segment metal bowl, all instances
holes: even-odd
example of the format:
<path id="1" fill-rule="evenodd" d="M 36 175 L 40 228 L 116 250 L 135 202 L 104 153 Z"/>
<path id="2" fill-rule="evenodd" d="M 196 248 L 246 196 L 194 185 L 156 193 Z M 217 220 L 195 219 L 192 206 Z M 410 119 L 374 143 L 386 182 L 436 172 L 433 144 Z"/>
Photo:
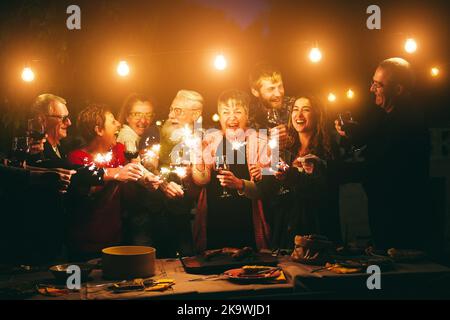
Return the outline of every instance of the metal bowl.
<path id="1" fill-rule="evenodd" d="M 73 271 L 68 273 L 67 272 L 67 271 L 70 265 L 71 266 L 75 265 L 79 267 L 81 272 L 81 281 L 84 282 L 88 280 L 90 274 L 94 268 L 94 266 L 86 263 L 69 263 L 65 264 L 62 264 L 53 266 L 49 268 L 50 273 L 51 272 L 58 282 L 66 282 L 68 277 L 74 274 Z"/>

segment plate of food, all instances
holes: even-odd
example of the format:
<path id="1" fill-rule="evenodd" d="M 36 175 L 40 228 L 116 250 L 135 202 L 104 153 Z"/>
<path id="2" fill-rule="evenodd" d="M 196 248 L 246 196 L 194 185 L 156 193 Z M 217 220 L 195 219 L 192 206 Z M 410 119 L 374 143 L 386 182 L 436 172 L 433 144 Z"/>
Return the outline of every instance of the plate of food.
<path id="1" fill-rule="evenodd" d="M 227 248 L 208 250 L 197 256 L 180 258 L 182 265 L 187 273 L 198 274 L 218 274 L 231 269 L 240 268 L 246 265 L 263 265 L 276 266 L 278 263 L 278 258 L 271 255 L 271 253 L 255 252 L 251 247 L 237 248 Z"/>
<path id="2" fill-rule="evenodd" d="M 247 265 L 240 268 L 231 269 L 224 272 L 224 276 L 229 280 L 243 282 L 262 282 L 274 280 L 281 276 L 282 272 L 281 268 L 277 267 L 252 265 Z"/>
<path id="3" fill-rule="evenodd" d="M 88 280 L 89 276 L 93 269 L 93 266 L 89 264 L 85 263 L 69 263 L 65 264 L 55 265 L 49 268 L 49 270 L 53 275 L 58 282 L 65 282 L 67 279 L 72 273 L 73 272 L 67 272 L 71 266 L 75 265 L 76 266 L 80 269 L 81 275 L 81 280 L 82 282 L 86 282 Z"/>

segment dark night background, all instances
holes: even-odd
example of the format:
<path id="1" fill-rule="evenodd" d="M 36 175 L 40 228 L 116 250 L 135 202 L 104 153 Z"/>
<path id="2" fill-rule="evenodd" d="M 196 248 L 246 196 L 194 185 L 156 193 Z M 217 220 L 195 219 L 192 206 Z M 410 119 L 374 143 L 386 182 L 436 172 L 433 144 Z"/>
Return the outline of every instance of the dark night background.
<path id="1" fill-rule="evenodd" d="M 206 99 L 204 122 L 207 126 L 216 108 L 216 99 L 222 90 L 234 87 L 248 90 L 248 72 L 256 62 L 267 61 L 282 69 L 287 96 L 302 93 L 313 93 L 325 98 L 329 90 L 338 93 L 338 102 L 330 108 L 331 113 L 350 108 L 355 114 L 372 99 L 369 93 L 370 80 L 378 63 L 385 58 L 396 56 L 404 57 L 412 63 L 416 71 L 418 83 L 416 95 L 425 109 L 430 128 L 450 128 L 449 103 L 449 8 L 445 1 L 288 1 L 270 0 L 228 1 L 186 0 L 152 1 L 123 0 L 55 1 L 28 0 L 2 1 L 0 6 L 0 152 L 6 152 L 11 142 L 11 137 L 26 117 L 26 113 L 34 97 L 41 93 L 50 92 L 66 98 L 73 119 L 88 102 L 104 102 L 118 112 L 123 99 L 130 93 L 136 91 L 150 96 L 154 102 L 159 120 L 167 117 L 169 105 L 178 90 L 184 88 L 199 91 Z M 447 176 L 447 191 L 450 168 L 450 129 L 433 134 L 439 149 L 433 151 L 432 175 Z M 66 25 L 66 7 L 75 3 L 81 7 L 81 30 L 67 30 Z M 367 30 L 366 25 L 366 8 L 373 3 L 381 7 L 381 30 Z M 221 73 L 212 68 L 213 57 L 221 51 L 228 59 L 229 68 Z M 307 57 L 308 51 L 317 41 L 324 57 L 318 65 L 311 64 Z M 128 60 L 132 74 L 123 80 L 115 72 L 116 64 L 121 59 Z M 32 83 L 24 83 L 19 76 L 26 64 L 35 70 L 36 78 Z M 418 51 L 411 55 L 403 51 L 404 39 L 414 37 L 418 43 Z M 441 66 L 441 76 L 433 80 L 428 73 L 432 65 Z M 357 94 L 351 104 L 345 101 L 344 93 L 350 86 Z M 70 129 L 74 133 L 75 124 Z"/>
<path id="2" fill-rule="evenodd" d="M 18 124 L 13 122 L 24 116 L 33 98 L 39 93 L 50 92 L 66 98 L 72 115 L 76 114 L 88 101 L 105 102 L 117 111 L 125 96 L 134 90 L 152 96 L 160 118 L 165 118 L 171 101 L 180 88 L 196 89 L 206 97 L 206 121 L 214 113 L 217 95 L 223 90 L 232 87 L 247 89 L 248 70 L 258 61 L 268 61 L 280 67 L 283 72 L 287 95 L 293 95 L 300 92 L 311 92 L 325 97 L 331 89 L 342 95 L 349 86 L 355 89 L 358 98 L 354 103 L 354 109 L 370 100 L 368 88 L 372 73 L 378 62 L 387 57 L 403 56 L 412 62 L 418 75 L 420 95 L 427 109 L 431 127 L 447 125 L 448 85 L 448 41 L 449 35 L 448 8 L 445 2 L 423 1 L 378 1 L 381 11 L 382 30 L 367 30 L 366 25 L 366 9 L 373 1 L 274 1 L 270 0 L 230 1 L 187 0 L 155 1 L 117 0 L 63 1 L 2 1 L 0 9 L 0 71 L 1 121 L 8 131 Z M 66 9 L 72 3 L 81 7 L 81 30 L 67 30 L 66 25 Z M 229 59 L 229 68 L 222 73 L 212 68 L 213 56 L 222 51 Z M 119 59 L 126 59 L 132 68 L 130 77 L 121 80 L 114 71 Z M 316 41 L 324 54 L 322 62 L 314 66 L 307 58 L 307 53 Z M 403 41 L 409 35 L 417 39 L 419 48 L 413 56 L 403 52 Z M 19 76 L 26 63 L 32 67 L 37 77 L 33 83 L 24 83 Z M 434 63 L 442 67 L 444 75 L 438 79 L 431 79 L 428 72 Z M 335 108 L 343 107 L 339 102 Z"/>

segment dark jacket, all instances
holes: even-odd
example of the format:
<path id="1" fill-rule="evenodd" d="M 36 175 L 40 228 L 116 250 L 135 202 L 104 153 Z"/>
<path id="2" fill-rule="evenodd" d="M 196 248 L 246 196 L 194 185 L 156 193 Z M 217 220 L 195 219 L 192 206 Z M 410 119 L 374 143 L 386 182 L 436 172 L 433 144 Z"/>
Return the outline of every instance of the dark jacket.
<path id="1" fill-rule="evenodd" d="M 373 108 L 368 111 L 366 117 L 361 122 L 358 134 L 353 137 L 353 144 L 358 146 L 365 145 L 364 162 L 353 165 L 352 171 L 340 170 L 349 173 L 348 177 L 362 182 L 364 188 L 368 198 L 368 210 L 370 226 L 375 245 L 381 248 L 400 247 L 407 248 L 422 247 L 424 237 L 418 235 L 425 233 L 425 225 L 427 221 L 427 188 L 429 176 L 429 154 L 430 150 L 429 133 L 424 121 L 423 112 L 410 100 L 404 100 L 395 106 L 392 112 L 387 113 L 380 108 Z"/>

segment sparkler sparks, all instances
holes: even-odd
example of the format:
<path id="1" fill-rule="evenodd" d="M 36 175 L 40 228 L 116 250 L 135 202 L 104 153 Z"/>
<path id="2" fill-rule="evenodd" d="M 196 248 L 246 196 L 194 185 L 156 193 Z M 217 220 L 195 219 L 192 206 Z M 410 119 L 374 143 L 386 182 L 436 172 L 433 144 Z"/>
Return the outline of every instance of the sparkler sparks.
<path id="1" fill-rule="evenodd" d="M 231 142 L 233 151 L 234 150 L 238 150 L 242 147 L 246 145 L 246 142 L 244 141 L 238 141 L 237 139 Z"/>
<path id="2" fill-rule="evenodd" d="M 155 153 L 159 153 L 161 148 L 161 145 L 159 144 L 154 144 L 151 149 L 151 151 L 153 151 Z"/>
<path id="3" fill-rule="evenodd" d="M 186 167 L 178 166 L 174 168 L 174 172 L 178 175 L 178 177 L 182 178 L 186 177 L 187 173 L 187 171 Z"/>
<path id="4" fill-rule="evenodd" d="M 269 140 L 268 145 L 270 149 L 275 149 L 278 145 L 278 141 L 274 138 L 273 138 Z"/>
<path id="5" fill-rule="evenodd" d="M 169 168 L 165 167 L 161 167 L 160 171 L 161 175 L 168 175 L 171 171 Z"/>
<path id="6" fill-rule="evenodd" d="M 99 164 L 97 165 L 101 165 L 108 164 L 112 159 L 112 151 L 109 152 L 105 154 L 98 153 L 95 157 L 94 159 L 94 163 Z"/>

